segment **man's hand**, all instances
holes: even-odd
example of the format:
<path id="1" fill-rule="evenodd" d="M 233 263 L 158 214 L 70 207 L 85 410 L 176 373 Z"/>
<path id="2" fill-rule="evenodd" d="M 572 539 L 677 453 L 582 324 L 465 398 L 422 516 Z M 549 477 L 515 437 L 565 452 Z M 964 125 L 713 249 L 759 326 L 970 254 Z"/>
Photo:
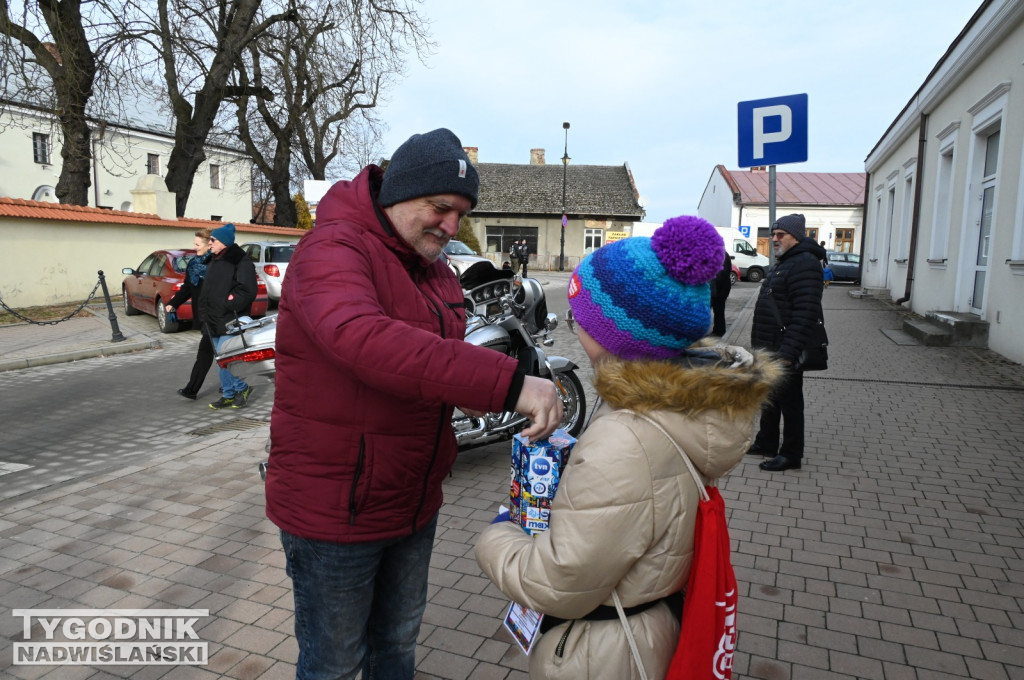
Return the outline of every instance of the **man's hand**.
<path id="1" fill-rule="evenodd" d="M 562 420 L 563 412 L 562 404 L 553 381 L 533 376 L 526 376 L 524 383 L 515 407 L 516 411 L 528 417 L 532 422 L 530 426 L 521 432 L 531 441 L 545 438 L 557 429 Z"/>

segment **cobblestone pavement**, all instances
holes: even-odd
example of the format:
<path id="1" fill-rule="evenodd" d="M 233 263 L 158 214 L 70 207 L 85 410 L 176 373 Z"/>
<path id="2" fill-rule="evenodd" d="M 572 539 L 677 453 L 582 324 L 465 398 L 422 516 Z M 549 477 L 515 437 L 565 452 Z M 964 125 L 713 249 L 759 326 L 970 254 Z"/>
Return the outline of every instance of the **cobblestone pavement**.
<path id="1" fill-rule="evenodd" d="M 807 376 L 807 449 L 803 470 L 765 474 L 749 456 L 723 484 L 741 594 L 735 677 L 771 680 L 947 680 L 965 678 L 1024 680 L 1024 538 L 1021 530 L 1024 438 L 1024 369 L 986 350 L 897 344 L 884 332 L 899 329 L 903 312 L 884 302 L 849 297 L 850 288 L 836 285 L 825 291 L 826 320 L 831 340 L 831 369 Z M 0 501 L 0 608 L 204 608 L 211 614 L 196 630 L 210 645 L 210 663 L 203 667 L 64 667 L 12 665 L 12 643 L 21 640 L 21 621 L 9 615 L 0 616 L 0 675 L 21 678 L 294 678 L 291 595 L 275 528 L 264 518 L 261 486 L 255 473 L 266 436 L 266 426 L 243 432 L 220 432 L 197 438 L 146 462 Z M 507 494 L 508 444 L 499 444 L 461 454 L 448 481 L 431 568 L 429 602 L 418 648 L 418 678 L 526 679 L 526 660 L 499 626 L 506 599 L 483 577 L 473 558 L 473 542 Z M 748 338 L 752 297 L 741 288 L 736 293 L 726 340 L 742 343 Z M 583 361 L 563 328 L 550 351 Z M 540 273 L 552 292 L 565 285 L 565 274 Z"/>

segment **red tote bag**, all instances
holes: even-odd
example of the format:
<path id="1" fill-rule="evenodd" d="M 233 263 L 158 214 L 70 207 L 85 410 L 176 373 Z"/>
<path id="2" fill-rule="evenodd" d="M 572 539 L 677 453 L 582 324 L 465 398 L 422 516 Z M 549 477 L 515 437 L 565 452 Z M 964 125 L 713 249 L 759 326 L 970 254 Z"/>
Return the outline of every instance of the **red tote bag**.
<path id="1" fill-rule="evenodd" d="M 685 452 L 661 425 L 648 416 L 629 411 L 654 426 L 664 434 L 674 446 L 689 470 L 701 494 L 695 523 L 694 552 L 684 601 L 679 641 L 665 680 L 731 680 L 734 654 L 737 640 L 737 614 L 738 592 L 733 568 L 724 501 L 717 487 L 706 486 Z"/>
<path id="2" fill-rule="evenodd" d="M 732 668 L 737 636 L 736 620 L 738 599 L 736 581 L 730 557 L 731 553 L 723 499 L 716 487 L 705 487 L 708 498 L 700 500 L 696 521 L 694 555 L 685 596 L 679 642 L 667 674 L 667 680 L 727 680 L 732 678 Z"/>

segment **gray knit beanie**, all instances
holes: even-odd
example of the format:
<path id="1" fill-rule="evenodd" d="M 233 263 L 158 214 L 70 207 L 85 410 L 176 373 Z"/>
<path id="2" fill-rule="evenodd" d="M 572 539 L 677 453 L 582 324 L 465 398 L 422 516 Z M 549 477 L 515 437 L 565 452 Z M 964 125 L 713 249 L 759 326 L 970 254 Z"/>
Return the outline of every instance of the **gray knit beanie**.
<path id="1" fill-rule="evenodd" d="M 806 238 L 805 221 L 804 215 L 800 214 L 792 214 L 781 217 L 772 225 L 772 230 L 781 230 L 789 233 L 798 240 L 802 240 Z"/>
<path id="2" fill-rule="evenodd" d="M 378 197 L 379 206 L 386 207 L 404 201 L 424 196 L 440 194 L 457 194 L 466 197 L 476 207 L 479 189 L 479 177 L 462 146 L 458 137 L 448 129 L 440 128 L 427 133 L 413 135 L 396 150 L 386 168 Z"/>

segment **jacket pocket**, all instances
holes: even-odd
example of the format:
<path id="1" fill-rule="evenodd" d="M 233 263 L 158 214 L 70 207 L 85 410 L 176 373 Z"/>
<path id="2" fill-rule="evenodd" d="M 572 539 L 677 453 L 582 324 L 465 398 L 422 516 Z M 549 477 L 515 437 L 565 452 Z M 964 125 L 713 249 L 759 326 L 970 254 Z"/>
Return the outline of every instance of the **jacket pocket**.
<path id="1" fill-rule="evenodd" d="M 366 444 L 365 435 L 360 438 L 359 449 L 355 469 L 353 473 L 348 505 L 349 513 L 349 524 L 354 525 L 360 508 L 361 498 L 365 498 L 366 490 L 360 495 L 360 483 L 364 476 L 366 465 Z M 364 487 L 368 487 L 369 483 L 368 478 L 364 483 Z"/>

